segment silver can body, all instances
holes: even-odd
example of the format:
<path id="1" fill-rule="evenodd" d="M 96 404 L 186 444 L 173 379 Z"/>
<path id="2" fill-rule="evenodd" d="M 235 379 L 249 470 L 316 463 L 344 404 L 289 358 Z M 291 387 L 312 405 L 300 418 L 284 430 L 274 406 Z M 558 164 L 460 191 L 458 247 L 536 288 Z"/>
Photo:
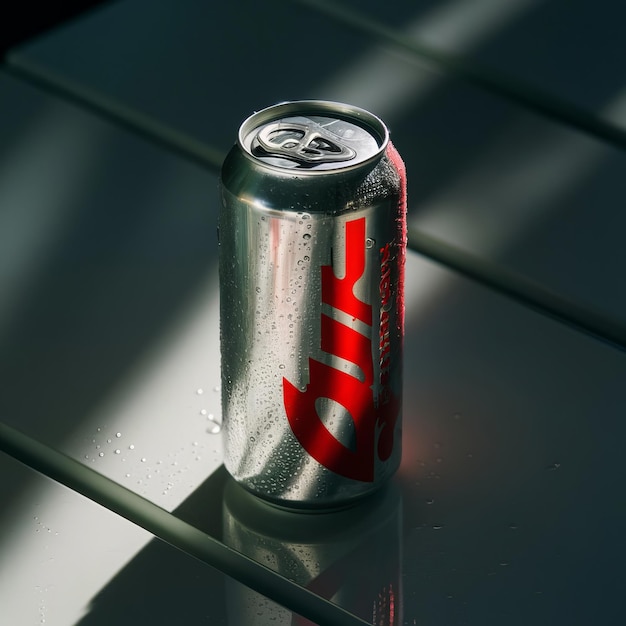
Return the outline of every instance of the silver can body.
<path id="1" fill-rule="evenodd" d="M 224 161 L 220 182 L 222 202 L 219 223 L 220 306 L 223 422 L 225 467 L 237 482 L 253 493 L 279 505 L 308 509 L 341 507 L 379 487 L 397 470 L 401 452 L 401 421 L 404 257 L 406 244 L 405 181 L 400 162 L 381 121 L 363 110 L 328 102 L 306 101 L 277 105 L 251 116 L 241 127 L 238 141 Z"/>

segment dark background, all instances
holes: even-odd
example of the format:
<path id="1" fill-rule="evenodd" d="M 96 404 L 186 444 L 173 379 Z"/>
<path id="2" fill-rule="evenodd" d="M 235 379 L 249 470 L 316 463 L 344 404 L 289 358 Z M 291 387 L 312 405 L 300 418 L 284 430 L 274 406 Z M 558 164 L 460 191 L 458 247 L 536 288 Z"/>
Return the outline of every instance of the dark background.
<path id="1" fill-rule="evenodd" d="M 65 1 L 46 4 L 39 2 L 20 2 L 18 7 L 14 4 L 4 5 L 0 11 L 0 57 L 3 61 L 7 50 L 12 47 L 83 13 L 105 3 L 105 0 L 63 0 Z"/>

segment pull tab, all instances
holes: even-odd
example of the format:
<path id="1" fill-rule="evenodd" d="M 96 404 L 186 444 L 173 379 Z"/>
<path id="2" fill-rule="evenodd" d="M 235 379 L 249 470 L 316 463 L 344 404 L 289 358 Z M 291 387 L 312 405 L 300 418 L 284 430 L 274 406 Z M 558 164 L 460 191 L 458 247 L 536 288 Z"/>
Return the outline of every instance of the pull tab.
<path id="1" fill-rule="evenodd" d="M 326 130 L 321 126 L 313 122 L 306 124 L 291 122 L 279 121 L 265 126 L 258 132 L 256 139 L 261 148 L 269 155 L 280 156 L 305 164 L 313 164 L 344 161 L 352 159 L 356 156 L 355 150 L 338 142 L 337 136 Z"/>

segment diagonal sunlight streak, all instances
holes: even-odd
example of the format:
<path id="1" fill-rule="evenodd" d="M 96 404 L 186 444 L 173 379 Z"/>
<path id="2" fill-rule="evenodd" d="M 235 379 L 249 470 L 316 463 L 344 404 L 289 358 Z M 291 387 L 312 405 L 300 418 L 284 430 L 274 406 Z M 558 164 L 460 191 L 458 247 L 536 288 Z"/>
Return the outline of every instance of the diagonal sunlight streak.
<path id="1" fill-rule="evenodd" d="M 178 322 L 177 326 L 157 342 L 135 370 L 89 419 L 77 426 L 74 436 L 62 446 L 70 455 L 169 511 L 177 507 L 212 473 L 221 465 L 221 436 L 214 427 L 220 424 L 219 392 L 213 391 L 220 379 L 218 354 L 207 355 L 207 350 L 218 344 L 218 298 L 216 281 L 209 279 L 198 291 L 197 301 Z M 9 588 L 0 590 L 3 611 L 37 602 L 36 586 L 43 589 L 53 584 L 59 593 L 49 599 L 50 610 L 55 612 L 59 624 L 74 623 L 84 615 L 92 598 L 153 538 L 150 534 L 130 532 L 125 525 L 111 524 L 96 511 L 88 521 L 79 501 L 60 498 L 56 491 L 28 489 L 12 507 L 13 528 L 5 532 L 1 542 L 0 579 L 10 581 Z M 59 555 L 64 554 L 75 566 L 60 568 L 45 563 L 37 568 L 38 585 L 33 584 L 32 564 L 39 559 L 40 544 L 30 525 L 24 525 L 23 519 L 32 519 L 32 501 L 36 501 L 39 515 L 61 531 L 55 539 L 54 549 Z M 105 561 L 99 561 L 97 567 L 85 567 L 84 555 L 89 553 L 93 534 L 105 534 L 109 543 L 120 548 Z M 196 393 L 201 387 L 207 395 Z"/>
<path id="2" fill-rule="evenodd" d="M 624 88 L 614 96 L 602 110 L 601 115 L 617 125 L 624 124 L 626 123 L 626 88 Z"/>
<path id="3" fill-rule="evenodd" d="M 326 86 L 342 102 L 354 102 L 373 111 L 384 119 L 394 119 L 414 107 L 417 100 L 426 96 L 448 77 L 434 72 L 427 74 L 422 65 L 420 73 L 413 70 L 414 64 L 419 63 L 414 54 L 399 50 L 392 53 L 374 48 L 334 76 Z M 465 52 L 487 40 L 496 31 L 517 18 L 542 0 L 483 0 L 479 2 L 468 2 L 464 0 L 453 0 L 438 6 L 416 20 L 401 32 L 412 39 L 445 48 L 452 40 L 459 53 Z M 403 62 L 399 67 L 395 58 L 401 58 Z"/>
<path id="4" fill-rule="evenodd" d="M 463 53 L 477 46 L 494 33 L 503 28 L 537 5 L 541 4 L 544 0 L 512 0 L 505 3 L 500 0 L 453 0 L 446 3 L 441 3 L 409 27 L 405 34 L 419 41 L 442 48 L 450 47 L 453 41 L 455 50 Z"/>
<path id="5" fill-rule="evenodd" d="M 477 156 L 475 160 L 468 164 L 455 180 L 422 204 L 410 219 L 411 227 L 427 233 L 445 233 L 447 242 L 466 249 L 481 251 L 481 255 L 494 259 L 553 206 L 558 205 L 558 198 L 571 189 L 572 185 L 598 167 L 606 153 L 603 145 L 557 127 L 547 129 L 540 137 L 523 121 L 511 125 Z M 493 219 L 495 207 L 502 207 L 506 219 Z"/>

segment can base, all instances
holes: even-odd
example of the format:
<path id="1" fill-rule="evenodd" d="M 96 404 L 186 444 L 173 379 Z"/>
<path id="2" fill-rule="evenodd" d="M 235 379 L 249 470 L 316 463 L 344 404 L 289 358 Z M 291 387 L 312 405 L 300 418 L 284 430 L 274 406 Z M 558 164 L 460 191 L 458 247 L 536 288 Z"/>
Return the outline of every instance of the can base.
<path id="1" fill-rule="evenodd" d="M 393 511 L 397 511 L 401 497 L 398 485 L 389 483 L 340 509 L 324 509 L 288 508 L 258 497 L 231 478 L 225 484 L 223 497 L 224 509 L 229 511 L 251 528 L 268 536 L 278 536 L 287 541 L 304 540 L 316 540 L 350 541 L 356 531 L 370 529 L 388 517 Z"/>
<path id="2" fill-rule="evenodd" d="M 369 500 L 375 500 L 379 494 L 385 490 L 385 485 L 380 485 L 369 491 L 355 495 L 345 500 L 331 502 L 319 501 L 314 500 L 305 502 L 280 498 L 276 498 L 269 495 L 260 493 L 244 483 L 238 481 L 231 476 L 233 484 L 248 496 L 251 496 L 260 503 L 270 506 L 274 509 L 290 513 L 317 514 L 321 514 L 334 513 L 350 509 L 367 502 Z"/>

